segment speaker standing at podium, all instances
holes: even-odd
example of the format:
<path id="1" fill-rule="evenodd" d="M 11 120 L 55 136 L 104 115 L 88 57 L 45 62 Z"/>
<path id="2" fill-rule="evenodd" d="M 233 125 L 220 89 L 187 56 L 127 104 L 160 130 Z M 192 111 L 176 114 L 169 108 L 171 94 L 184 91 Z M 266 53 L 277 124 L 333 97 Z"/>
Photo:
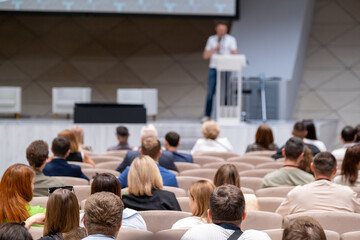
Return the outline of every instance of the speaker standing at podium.
<path id="1" fill-rule="evenodd" d="M 222 23 L 218 23 L 215 28 L 216 34 L 209 37 L 206 44 L 205 49 L 203 53 L 203 59 L 209 59 L 210 57 L 208 84 L 208 88 L 206 102 L 205 115 L 202 119 L 202 122 L 209 120 L 211 115 L 213 98 L 216 88 L 216 75 L 217 75 L 215 67 L 216 67 L 212 57 L 215 54 L 223 55 L 234 54 L 238 54 L 236 39 L 232 36 L 227 33 L 228 29 L 226 24 Z"/>

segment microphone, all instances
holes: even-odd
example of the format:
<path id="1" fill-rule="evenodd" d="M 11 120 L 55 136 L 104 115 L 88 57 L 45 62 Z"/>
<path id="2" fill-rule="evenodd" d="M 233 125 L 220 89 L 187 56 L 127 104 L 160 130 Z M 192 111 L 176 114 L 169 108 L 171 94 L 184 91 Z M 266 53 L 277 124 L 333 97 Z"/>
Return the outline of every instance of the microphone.
<path id="1" fill-rule="evenodd" d="M 219 45 L 222 39 L 222 37 L 220 36 L 218 36 L 218 43 Z M 217 53 L 220 53 L 220 47 L 217 51 Z M 220 44 L 220 46 L 221 46 L 221 45 Z"/>

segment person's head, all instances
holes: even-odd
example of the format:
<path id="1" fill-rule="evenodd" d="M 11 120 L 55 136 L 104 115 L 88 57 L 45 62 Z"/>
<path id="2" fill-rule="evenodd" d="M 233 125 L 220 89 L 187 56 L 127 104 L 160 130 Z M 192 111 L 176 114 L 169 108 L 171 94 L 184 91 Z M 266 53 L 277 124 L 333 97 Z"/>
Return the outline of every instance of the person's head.
<path id="1" fill-rule="evenodd" d="M 312 169 L 314 173 L 315 177 L 315 179 L 320 176 L 322 177 L 326 177 L 331 178 L 336 174 L 337 168 L 337 162 L 334 156 L 329 152 L 320 152 L 314 157 L 312 165 Z"/>
<path id="2" fill-rule="evenodd" d="M 33 240 L 32 236 L 31 235 L 25 227 L 25 226 L 20 223 L 14 222 L 10 222 L 0 225 L 0 240 Z"/>
<path id="3" fill-rule="evenodd" d="M 298 138 L 302 139 L 306 137 L 308 132 L 307 131 L 305 126 L 303 122 L 296 122 L 293 127 L 292 134 L 294 137 L 298 137 Z"/>
<path id="4" fill-rule="evenodd" d="M 285 144 L 285 145 L 282 151 L 283 151 L 283 154 L 286 160 L 289 160 L 295 162 L 299 162 L 302 158 L 304 154 L 304 147 L 305 145 L 301 139 L 297 137 L 291 137 Z"/>
<path id="5" fill-rule="evenodd" d="M 70 152 L 70 141 L 65 137 L 57 137 L 53 140 L 51 149 L 54 155 L 59 157 L 66 158 L 66 157 Z"/>
<path id="6" fill-rule="evenodd" d="M 116 237 L 121 225 L 124 206 L 119 196 L 109 192 L 100 192 L 93 194 L 88 197 L 84 207 L 84 213 L 85 211 L 84 220 L 84 225 L 87 230 L 89 235 L 100 234 Z"/>
<path id="7" fill-rule="evenodd" d="M 59 233 L 66 233 L 74 229 L 79 228 L 79 207 L 78 200 L 75 194 L 71 191 L 67 189 L 57 189 L 50 195 L 48 200 L 46 209 L 44 230 L 43 232 L 44 236 Z"/>
<path id="8" fill-rule="evenodd" d="M 273 135 L 272 131 L 270 127 L 264 124 L 263 124 L 258 127 L 255 138 L 255 142 L 260 145 L 266 149 L 269 149 L 269 145 L 273 143 L 274 141 Z"/>
<path id="9" fill-rule="evenodd" d="M 240 188 L 240 176 L 237 169 L 235 165 L 231 164 L 224 164 L 218 169 L 214 177 L 214 183 L 216 187 L 226 184 L 229 184 L 234 185 Z"/>
<path id="10" fill-rule="evenodd" d="M 130 169 L 128 175 L 128 192 L 136 196 L 152 196 L 151 190 L 156 189 L 163 189 L 163 183 L 161 175 L 158 167 L 153 159 L 148 156 L 143 155 L 135 159 L 131 164 Z"/>
<path id="11" fill-rule="evenodd" d="M 49 153 L 49 151 L 48 144 L 45 142 L 41 140 L 38 140 L 33 142 L 27 147 L 26 152 L 26 157 L 29 164 L 31 166 L 35 169 L 38 169 L 43 166 L 44 163 L 48 157 Z"/>
<path id="12" fill-rule="evenodd" d="M 300 217 L 293 219 L 292 219 L 287 223 L 283 232 L 282 240 L 326 240 L 326 236 L 324 231 L 319 222 L 312 218 L 307 216 L 303 216 L 305 217 Z"/>
<path id="13" fill-rule="evenodd" d="M 311 150 L 306 144 L 304 147 L 304 155 L 298 166 L 298 168 L 302 170 L 311 174 L 313 174 L 313 171 L 311 169 L 311 164 L 313 161 L 313 155 Z"/>
<path id="14" fill-rule="evenodd" d="M 223 37 L 227 34 L 228 28 L 226 24 L 222 22 L 218 22 L 220 23 L 217 23 L 215 28 L 216 32 L 216 33 L 219 37 Z"/>
<path id="15" fill-rule="evenodd" d="M 215 121 L 211 120 L 207 121 L 205 121 L 202 126 L 202 133 L 204 137 L 204 138 L 209 139 L 215 140 L 219 135 L 220 133 L 220 129 L 218 125 Z"/>
<path id="16" fill-rule="evenodd" d="M 79 145 L 74 133 L 70 130 L 66 129 L 67 130 L 64 130 L 59 133 L 58 134 L 59 137 L 62 136 L 67 138 L 70 142 L 70 149 L 72 153 L 74 152 L 78 152 L 79 150 Z"/>
<path id="17" fill-rule="evenodd" d="M 157 161 L 161 154 L 161 144 L 159 140 L 155 137 L 147 137 L 142 139 L 142 143 L 141 147 L 140 152 L 142 155 L 146 155 L 150 156 L 153 160 Z"/>
<path id="18" fill-rule="evenodd" d="M 341 174 L 345 179 L 345 180 L 350 182 L 350 184 L 355 184 L 356 181 L 358 177 L 358 171 L 360 168 L 360 145 L 356 145 L 351 147 L 347 148 L 342 164 L 341 169 Z"/>
<path id="19" fill-rule="evenodd" d="M 80 126 L 76 125 L 74 126 L 73 126 L 71 130 L 73 133 L 79 145 L 83 145 L 84 143 L 84 132 L 82 128 Z"/>
<path id="20" fill-rule="evenodd" d="M 91 194 L 93 194 L 99 192 L 111 192 L 120 197 L 121 197 L 121 188 L 120 184 L 118 180 L 113 174 L 109 173 L 100 173 L 95 176 L 93 181 L 91 185 Z"/>
<path id="21" fill-rule="evenodd" d="M 302 121 L 307 131 L 306 139 L 307 138 L 308 139 L 317 140 L 316 130 L 315 125 L 313 121 L 314 120 L 308 119 Z"/>
<path id="22" fill-rule="evenodd" d="M 28 212 L 25 206 L 33 199 L 34 179 L 35 174 L 31 167 L 23 164 L 14 164 L 7 169 L 3 175 L 1 179 L 0 186 L 0 225 L 6 217 L 7 222 L 21 222 L 30 217 Z"/>
<path id="23" fill-rule="evenodd" d="M 240 226 L 242 221 L 244 220 L 246 215 L 245 212 L 245 200 L 242 191 L 237 187 L 233 185 L 226 184 L 215 188 L 213 192 L 210 197 L 209 208 L 209 216 L 213 223 L 231 223 L 235 225 Z"/>
<path id="24" fill-rule="evenodd" d="M 356 138 L 356 142 L 360 142 L 360 124 L 359 124 L 354 128 L 355 130 L 356 135 L 355 133 L 356 136 L 354 137 Z"/>
<path id="25" fill-rule="evenodd" d="M 168 146 L 172 147 L 176 147 L 175 148 L 179 146 L 180 139 L 180 135 L 178 133 L 172 131 L 168 132 L 165 136 L 165 145 L 168 149 Z"/>
<path id="26" fill-rule="evenodd" d="M 209 181 L 205 180 L 200 180 L 196 182 L 195 182 L 190 186 L 190 190 L 189 191 L 190 195 L 189 197 L 190 201 L 189 203 L 191 211 L 194 216 L 197 216 L 204 219 L 208 222 L 210 222 L 207 211 L 208 211 L 209 206 L 209 202 L 210 196 L 214 190 L 215 189 L 215 185 Z"/>
<path id="27" fill-rule="evenodd" d="M 350 143 L 355 141 L 355 137 L 356 133 L 354 129 L 350 126 L 346 126 L 342 129 L 341 134 L 341 138 L 344 143 Z"/>
<path id="28" fill-rule="evenodd" d="M 122 143 L 127 143 L 128 141 L 129 133 L 128 129 L 124 126 L 118 126 L 116 129 L 116 134 L 119 142 Z"/>
<path id="29" fill-rule="evenodd" d="M 142 139 L 148 137 L 156 137 L 157 139 L 158 135 L 158 134 L 157 130 L 153 124 L 149 124 L 141 128 L 141 130 L 140 134 Z"/>

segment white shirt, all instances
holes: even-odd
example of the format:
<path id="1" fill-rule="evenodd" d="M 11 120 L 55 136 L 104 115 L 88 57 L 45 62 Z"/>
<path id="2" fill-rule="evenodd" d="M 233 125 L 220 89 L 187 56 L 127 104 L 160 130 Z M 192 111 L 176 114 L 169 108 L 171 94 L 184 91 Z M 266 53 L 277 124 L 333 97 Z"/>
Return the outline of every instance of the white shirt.
<path id="1" fill-rule="evenodd" d="M 337 160 L 338 159 L 344 158 L 347 148 L 353 146 L 358 143 L 347 143 L 349 144 L 344 144 L 342 148 L 340 148 L 336 149 L 331 152 L 334 156 Z"/>
<path id="2" fill-rule="evenodd" d="M 231 144 L 228 140 L 227 138 L 218 138 L 214 140 L 210 139 L 206 139 L 202 138 L 197 140 L 191 152 L 192 155 L 202 152 L 233 152 L 233 148 Z"/>
<path id="3" fill-rule="evenodd" d="M 226 240 L 233 234 L 234 230 L 229 230 L 215 224 L 204 224 L 202 225 L 198 225 L 190 229 L 185 233 L 181 239 L 182 240 Z M 247 230 L 243 232 L 243 234 L 237 239 L 240 240 L 271 240 L 269 236 L 265 233 L 260 231 L 254 230 Z"/>
<path id="4" fill-rule="evenodd" d="M 306 144 L 311 144 L 315 146 L 322 152 L 328 151 L 327 150 L 326 145 L 321 141 L 320 140 L 316 140 L 304 138 L 303 141 Z"/>
<path id="5" fill-rule="evenodd" d="M 174 223 L 171 229 L 185 229 L 193 227 L 200 224 L 205 224 L 207 223 L 206 220 L 202 219 L 201 218 L 196 216 L 191 216 L 193 217 L 188 217 L 181 219 Z"/>
<path id="6" fill-rule="evenodd" d="M 218 53 L 214 53 L 217 54 L 223 55 L 227 55 L 231 54 L 232 51 L 237 50 L 237 44 L 236 39 L 232 36 L 228 34 L 225 35 L 225 36 L 220 39 L 220 48 Z M 219 36 L 217 35 L 213 35 L 208 38 L 205 48 L 206 51 L 212 50 L 216 48 L 219 42 Z M 211 56 L 209 67 L 211 68 L 215 68 L 216 66 L 214 61 L 212 57 Z"/>

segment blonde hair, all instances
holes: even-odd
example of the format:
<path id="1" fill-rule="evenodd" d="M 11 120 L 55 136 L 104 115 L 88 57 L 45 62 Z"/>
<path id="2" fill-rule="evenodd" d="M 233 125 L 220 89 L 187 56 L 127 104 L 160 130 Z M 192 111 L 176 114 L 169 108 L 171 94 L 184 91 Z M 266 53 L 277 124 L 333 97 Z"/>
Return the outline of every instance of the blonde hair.
<path id="1" fill-rule="evenodd" d="M 63 136 L 61 137 L 66 137 L 70 142 L 70 147 L 71 153 L 78 152 L 79 150 L 79 145 L 75 135 L 71 130 L 66 129 L 58 133 L 58 137 Z"/>
<path id="2" fill-rule="evenodd" d="M 211 222 L 208 216 L 207 211 L 209 207 L 209 202 L 210 196 L 214 190 L 215 189 L 215 185 L 209 181 L 207 180 L 200 180 L 196 182 L 194 182 L 190 187 L 190 191 L 189 189 L 190 196 L 196 204 L 196 208 L 194 212 L 192 214 L 206 220 L 209 224 Z"/>
<path id="3" fill-rule="evenodd" d="M 140 156 L 133 161 L 130 167 L 128 178 L 128 192 L 136 196 L 152 196 L 152 189 L 163 189 L 163 183 L 161 175 L 158 167 L 155 162 L 151 157 L 147 156 Z"/>
<path id="4" fill-rule="evenodd" d="M 214 140 L 219 136 L 220 130 L 220 129 L 218 125 L 215 121 L 211 120 L 203 123 L 202 129 L 202 133 L 206 139 L 210 139 Z"/>
<path id="5" fill-rule="evenodd" d="M 141 138 L 150 137 L 156 137 L 156 138 L 158 137 L 158 133 L 157 130 L 153 124 L 149 124 L 141 128 L 141 133 L 140 131 L 141 137 Z"/>
<path id="6" fill-rule="evenodd" d="M 76 125 L 74 126 L 73 126 L 71 130 L 74 134 L 78 143 L 80 144 L 78 145 L 83 145 L 84 143 L 84 132 L 82 128 L 80 126 Z"/>

